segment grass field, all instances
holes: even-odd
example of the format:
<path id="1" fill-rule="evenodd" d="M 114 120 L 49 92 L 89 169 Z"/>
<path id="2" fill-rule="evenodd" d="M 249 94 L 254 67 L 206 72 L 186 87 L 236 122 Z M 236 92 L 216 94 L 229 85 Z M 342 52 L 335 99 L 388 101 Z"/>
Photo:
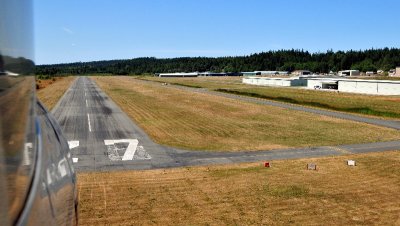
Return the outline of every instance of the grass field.
<path id="1" fill-rule="evenodd" d="M 94 77 L 97 84 L 135 121 L 158 143 L 181 148 L 199 150 L 231 151 L 252 150 L 267 150 L 280 148 L 346 144 L 392 140 L 400 138 L 400 132 L 390 129 L 301 112 L 273 107 L 254 104 L 212 95 L 195 93 L 181 90 L 156 83 L 145 83 L 129 77 Z"/>
<path id="2" fill-rule="evenodd" d="M 381 117 L 400 119 L 400 96 L 377 96 L 354 94 L 347 93 L 325 92 L 295 88 L 263 87 L 241 84 L 241 78 L 235 77 L 222 77 L 218 78 L 210 77 L 186 78 L 170 78 L 148 77 L 141 77 L 141 79 L 164 82 L 173 84 L 203 88 L 242 95 L 262 98 L 266 99 L 291 103 L 321 108 L 338 111 Z"/>
<path id="3" fill-rule="evenodd" d="M 100 173 L 81 173 L 77 176 L 80 199 L 80 225 L 290 225 L 400 225 L 400 151 L 389 152 L 361 155 L 285 161 L 272 161 L 272 168 L 264 168 L 258 163 L 143 171 L 108 172 Z M 306 171 L 306 163 L 315 162 L 318 167 L 318 171 Z M 347 167 L 344 161 L 348 159 L 356 159 L 357 167 Z"/>
<path id="4" fill-rule="evenodd" d="M 37 80 L 36 82 L 39 89 L 37 91 L 37 96 L 41 102 L 47 109 L 51 110 L 56 104 L 70 86 L 73 81 L 74 81 L 75 77 L 70 76 L 68 77 L 59 77 L 54 80 L 54 81 L 50 79 L 48 80 Z"/>

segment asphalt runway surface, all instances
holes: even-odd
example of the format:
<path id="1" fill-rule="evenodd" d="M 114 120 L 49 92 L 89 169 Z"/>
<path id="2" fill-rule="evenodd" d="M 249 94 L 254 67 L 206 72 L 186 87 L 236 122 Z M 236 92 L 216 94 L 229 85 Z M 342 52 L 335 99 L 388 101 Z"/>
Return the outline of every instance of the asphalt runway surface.
<path id="1" fill-rule="evenodd" d="M 188 151 L 164 146 L 154 143 L 141 128 L 136 125 L 89 77 L 79 77 L 73 83 L 55 107 L 52 113 L 60 125 L 69 143 L 76 171 L 102 171 L 117 170 L 166 168 L 199 165 L 234 163 L 283 159 L 292 159 L 318 157 L 358 153 L 363 153 L 394 150 L 400 150 L 400 141 L 383 142 L 379 143 L 318 147 L 285 149 L 281 150 L 260 151 L 232 152 Z M 380 126 L 394 128 L 392 121 L 381 120 Z"/>

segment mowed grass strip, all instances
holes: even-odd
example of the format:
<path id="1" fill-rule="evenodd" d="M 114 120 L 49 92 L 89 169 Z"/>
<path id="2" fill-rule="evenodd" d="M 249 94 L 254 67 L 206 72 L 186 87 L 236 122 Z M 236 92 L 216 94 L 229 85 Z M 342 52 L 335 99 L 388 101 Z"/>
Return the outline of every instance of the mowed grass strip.
<path id="1" fill-rule="evenodd" d="M 66 77 L 60 77 L 54 81 L 50 80 L 42 80 L 41 84 L 47 84 L 41 88 L 37 91 L 37 96 L 43 105 L 49 110 L 50 110 L 56 105 L 59 100 L 70 86 L 75 79 L 75 77 L 70 76 Z"/>
<path id="2" fill-rule="evenodd" d="M 78 182 L 80 206 L 80 225 L 87 225 L 284 225 L 400 225 L 400 151 L 389 152 L 360 155 L 271 162 L 272 168 L 264 168 L 261 163 L 242 164 L 219 166 L 197 167 L 161 170 L 90 173 L 78 173 Z M 317 163 L 318 171 L 306 171 L 306 164 L 312 162 Z M 356 159 L 357 167 L 350 167 L 344 162 L 348 159 Z"/>
<path id="3" fill-rule="evenodd" d="M 217 96 L 186 91 L 154 83 L 148 83 L 127 77 L 94 77 L 97 84 L 135 121 L 158 143 L 181 148 L 197 150 L 231 151 L 252 150 L 267 150 L 280 148 L 331 145 L 383 141 L 399 139 L 400 131 L 359 123 L 274 107 L 254 104 Z"/>
<path id="4" fill-rule="evenodd" d="M 161 77 L 139 76 L 135 77 L 142 80 L 154 81 L 176 85 L 186 86 L 196 88 L 207 88 L 213 90 L 213 89 L 228 88 L 243 88 L 242 77 L 236 76 L 224 76 L 218 77 L 220 76 L 211 77 L 213 76 L 207 77 L 197 77 L 177 78 L 173 77 L 169 78 Z"/>
<path id="5" fill-rule="evenodd" d="M 271 100 L 296 104 L 338 111 L 388 118 L 400 119 L 400 96 L 379 96 L 365 95 L 346 93 L 326 92 L 311 90 L 295 88 L 264 87 L 241 84 L 241 78 L 233 77 L 225 77 L 217 78 L 209 77 L 187 78 L 171 78 L 145 77 L 144 79 L 163 82 L 169 82 L 173 84 L 198 87 L 245 96 L 256 97 Z"/>

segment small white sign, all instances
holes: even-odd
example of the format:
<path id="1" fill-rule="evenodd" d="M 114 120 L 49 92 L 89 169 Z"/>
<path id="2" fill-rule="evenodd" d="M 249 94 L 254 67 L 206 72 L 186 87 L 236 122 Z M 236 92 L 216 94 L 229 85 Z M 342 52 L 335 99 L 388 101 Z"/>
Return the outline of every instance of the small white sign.
<path id="1" fill-rule="evenodd" d="M 356 162 L 353 160 L 347 160 L 347 165 L 350 166 L 356 166 Z"/>
<path id="2" fill-rule="evenodd" d="M 73 163 L 77 163 L 78 162 L 78 158 L 72 158 L 73 162 Z"/>

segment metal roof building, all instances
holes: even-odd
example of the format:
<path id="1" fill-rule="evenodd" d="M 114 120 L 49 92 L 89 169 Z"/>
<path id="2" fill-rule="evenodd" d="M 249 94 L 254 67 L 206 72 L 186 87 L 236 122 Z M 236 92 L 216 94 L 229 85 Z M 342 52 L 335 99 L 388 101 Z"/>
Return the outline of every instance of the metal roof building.
<path id="1" fill-rule="evenodd" d="M 296 70 L 291 73 L 294 75 L 300 76 L 305 75 L 311 75 L 312 73 L 311 71 L 307 70 Z"/>
<path id="2" fill-rule="evenodd" d="M 395 72 L 393 76 L 400 76 L 400 67 L 396 67 Z"/>
<path id="3" fill-rule="evenodd" d="M 307 78 L 307 88 L 315 89 L 318 85 L 322 89 L 336 89 L 340 92 L 345 92 L 365 94 L 384 95 L 400 95 L 400 81 L 386 80 L 373 80 L 359 79 L 325 78 Z"/>
<path id="4" fill-rule="evenodd" d="M 340 76 L 358 76 L 360 75 L 360 71 L 358 70 L 346 70 L 342 71 L 339 71 L 338 74 Z"/>
<path id="5" fill-rule="evenodd" d="M 198 77 L 199 75 L 199 73 L 195 72 L 191 73 L 162 73 L 158 74 L 158 77 Z"/>
<path id="6" fill-rule="evenodd" d="M 260 75 L 286 75 L 290 73 L 287 71 L 255 71 L 256 73 L 260 73 Z"/>
<path id="7" fill-rule="evenodd" d="M 229 75 L 227 73 L 223 73 L 209 72 L 202 72 L 198 74 L 200 75 L 198 76 L 225 76 Z"/>
<path id="8" fill-rule="evenodd" d="M 301 86 L 306 87 L 310 89 L 317 89 L 336 90 L 340 92 L 344 92 L 364 94 L 383 95 L 400 95 L 400 81 L 386 80 L 377 80 L 355 79 L 340 78 L 306 77 L 276 78 L 266 77 L 252 76 L 242 78 L 242 82 L 246 84 L 264 86 L 281 86 L 285 87 L 296 86 Z"/>
<path id="9" fill-rule="evenodd" d="M 306 86 L 306 84 L 307 80 L 302 79 L 297 77 L 298 78 L 281 78 L 261 77 L 244 77 L 242 80 L 243 83 L 247 84 L 265 86 L 283 86 L 287 87 L 292 86 Z"/>

